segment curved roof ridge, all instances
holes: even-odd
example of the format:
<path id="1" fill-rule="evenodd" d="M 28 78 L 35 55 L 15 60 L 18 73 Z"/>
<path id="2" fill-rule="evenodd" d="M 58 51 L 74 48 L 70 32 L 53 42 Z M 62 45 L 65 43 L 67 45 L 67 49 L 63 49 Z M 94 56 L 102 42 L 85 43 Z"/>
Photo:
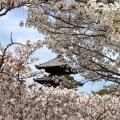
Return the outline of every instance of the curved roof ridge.
<path id="1" fill-rule="evenodd" d="M 61 58 L 62 57 L 57 57 L 53 59 L 41 64 L 37 65 L 34 66 L 39 67 L 46 67 L 59 66 L 66 65 L 67 63 L 60 60 Z"/>

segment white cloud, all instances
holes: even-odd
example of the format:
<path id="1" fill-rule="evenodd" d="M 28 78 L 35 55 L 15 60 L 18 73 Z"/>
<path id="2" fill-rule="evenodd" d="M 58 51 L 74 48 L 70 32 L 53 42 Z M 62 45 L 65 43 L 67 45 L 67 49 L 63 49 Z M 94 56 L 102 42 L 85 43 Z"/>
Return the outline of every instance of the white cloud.
<path id="1" fill-rule="evenodd" d="M 15 41 L 24 42 L 24 41 L 29 39 L 30 40 L 35 41 L 39 39 L 42 40 L 44 39 L 44 36 L 43 35 L 38 33 L 38 31 L 32 28 L 21 27 L 19 26 L 20 20 L 25 20 L 27 16 L 26 12 L 25 12 L 21 9 L 18 10 L 17 9 L 15 13 L 14 10 L 8 13 L 7 15 L 0 17 L 0 38 L 3 37 L 1 38 L 8 39 L 9 41 L 10 37 L 10 34 L 12 31 L 13 35 L 13 40 Z M 23 14 L 24 15 L 19 14 L 23 12 Z M 19 12 L 18 14 L 16 13 Z M 21 17 L 19 16 L 21 15 Z M 5 40 L 4 42 L 6 42 Z"/>

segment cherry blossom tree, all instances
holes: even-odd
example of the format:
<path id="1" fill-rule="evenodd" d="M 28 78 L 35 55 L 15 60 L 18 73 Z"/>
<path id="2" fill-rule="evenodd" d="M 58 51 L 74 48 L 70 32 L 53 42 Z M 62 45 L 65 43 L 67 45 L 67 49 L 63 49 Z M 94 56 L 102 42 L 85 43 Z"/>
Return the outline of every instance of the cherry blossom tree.
<path id="1" fill-rule="evenodd" d="M 33 53 L 37 50 L 42 47 L 42 41 L 39 40 L 35 43 L 31 43 L 31 41 L 30 40 L 26 41 L 26 44 L 18 43 L 13 42 L 11 37 L 11 43 L 9 43 L 5 48 L 0 42 L 0 116 L 1 114 L 3 119 L 12 119 L 15 117 L 15 119 L 19 118 L 22 119 L 22 107 L 24 96 L 26 96 L 27 95 L 26 90 L 27 92 L 27 88 L 25 83 L 28 77 L 29 78 L 30 78 L 40 74 L 44 74 L 42 70 L 40 71 L 33 71 L 29 64 L 31 64 L 35 62 L 39 58 L 32 57 Z M 10 47 L 16 46 L 14 45 L 17 45 L 13 54 L 10 50 Z M 15 109 L 15 112 L 19 111 L 18 114 L 16 114 L 11 110 Z M 13 106 L 11 102 L 15 102 L 16 106 Z M 7 113 L 7 117 L 6 115 Z M 12 118 L 11 117 L 12 115 Z"/>
<path id="2" fill-rule="evenodd" d="M 120 83 L 119 79 L 120 77 L 120 58 L 119 60 L 120 54 L 120 48 L 119 44 L 120 34 L 120 0 L 104 0 L 106 1 L 100 0 L 74 0 L 70 1 L 68 0 L 52 1 L 50 0 L 43 4 L 39 2 L 35 4 L 30 8 L 28 10 L 28 17 L 26 22 L 26 26 L 31 27 L 33 26 L 38 29 L 39 32 L 45 34 L 45 43 L 50 50 L 51 48 L 53 52 L 63 55 L 63 57 L 67 58 L 66 60 L 72 64 L 78 67 L 78 69 L 82 76 L 89 80 L 94 81 L 98 81 L 102 79 L 109 81 L 114 81 L 112 82 Z"/>
<path id="3" fill-rule="evenodd" d="M 91 94 L 84 91 L 83 92 L 79 92 L 71 89 L 72 90 L 65 89 L 55 88 L 49 88 L 45 87 L 39 88 L 38 87 L 33 85 L 28 87 L 24 86 L 26 85 L 21 84 L 22 91 L 22 95 L 20 103 L 19 101 L 19 97 L 18 95 L 16 100 L 15 97 L 2 102 L 1 108 L 1 119 L 5 120 L 9 119 L 10 120 L 40 120 L 38 119 L 45 120 L 51 120 L 49 119 L 58 120 L 94 120 L 111 120 L 109 119 L 115 120 L 119 120 L 120 116 L 120 110 L 119 112 L 120 106 L 120 101 L 118 97 L 108 96 L 110 95 L 100 96 L 98 95 L 94 96 Z M 86 93 L 88 96 L 83 95 Z M 9 92 L 8 92 L 6 96 L 7 96 Z"/>

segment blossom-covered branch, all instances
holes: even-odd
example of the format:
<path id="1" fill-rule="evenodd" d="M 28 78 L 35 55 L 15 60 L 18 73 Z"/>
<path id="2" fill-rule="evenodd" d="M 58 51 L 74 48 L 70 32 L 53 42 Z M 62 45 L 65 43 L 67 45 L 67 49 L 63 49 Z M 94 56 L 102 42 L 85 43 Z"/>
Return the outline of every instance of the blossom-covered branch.
<path id="1" fill-rule="evenodd" d="M 103 79 L 112 81 L 120 84 L 119 77 L 120 79 L 120 61 L 119 57 L 120 49 L 119 41 L 120 37 L 120 15 L 119 17 L 120 11 L 120 1 L 116 0 L 112 1 L 92 0 L 87 0 L 86 2 L 74 0 L 70 1 L 66 0 L 61 0 L 56 2 L 54 1 L 49 1 L 43 4 L 35 4 L 30 8 L 28 10 L 28 18 L 25 24 L 30 27 L 34 26 L 41 33 L 46 35 L 45 39 L 45 43 L 48 47 L 50 49 L 54 52 L 63 56 L 67 57 L 67 61 L 76 66 L 78 66 L 78 69 L 82 76 L 89 80 L 98 80 Z"/>
<path id="2" fill-rule="evenodd" d="M 0 2 L 0 16 L 6 15 L 7 13 L 13 9 L 25 6 L 25 7 L 29 7 L 33 5 L 31 4 L 34 4 L 35 1 L 37 2 L 38 0 L 2 0 Z M 41 4 L 47 2 L 47 0 L 40 0 L 39 1 Z"/>

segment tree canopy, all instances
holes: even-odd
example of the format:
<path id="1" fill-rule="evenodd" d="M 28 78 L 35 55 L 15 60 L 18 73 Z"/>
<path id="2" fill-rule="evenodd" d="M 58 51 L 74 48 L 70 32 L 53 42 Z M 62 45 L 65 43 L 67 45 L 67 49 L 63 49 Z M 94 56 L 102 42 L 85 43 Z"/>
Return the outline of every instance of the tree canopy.
<path id="1" fill-rule="evenodd" d="M 13 8 L 21 6 L 25 6 L 28 11 L 28 17 L 25 23 L 26 27 L 32 27 L 37 28 L 37 30 L 45 35 L 45 43 L 50 50 L 51 48 L 53 52 L 63 55 L 64 58 L 68 58 L 66 60 L 72 64 L 78 67 L 78 70 L 81 74 L 84 77 L 88 80 L 94 81 L 98 81 L 102 79 L 109 81 L 114 81 L 112 82 L 120 83 L 119 79 L 120 77 L 120 47 L 119 43 L 120 35 L 120 0 L 70 0 L 72 1 L 66 0 L 31 0 L 28 2 L 27 0 L 19 1 L 19 0 L 15 2 L 12 0 L 3 1 L 1 3 L 1 10 L 6 8 L 6 12 Z M 21 21 L 20 25 L 23 26 L 23 21 Z"/>
<path id="2" fill-rule="evenodd" d="M 27 78 L 28 78 L 41 74 L 45 75 L 44 70 L 38 71 L 33 71 L 29 65 L 39 59 L 33 57 L 34 52 L 39 49 L 45 44 L 50 50 L 51 48 L 53 52 L 61 54 L 66 60 L 68 62 L 77 67 L 82 76 L 89 80 L 93 81 L 97 81 L 103 79 L 107 81 L 111 81 L 116 82 L 119 86 L 120 82 L 120 40 L 119 42 L 120 34 L 120 0 L 0 0 L 0 16 L 6 15 L 9 11 L 17 7 L 24 7 L 28 12 L 28 17 L 25 22 L 21 21 L 20 26 L 26 25 L 26 27 L 32 27 L 37 28 L 37 30 L 45 35 L 45 39 L 44 43 L 40 40 L 32 43 L 30 40 L 27 40 L 25 44 L 19 43 L 15 43 L 11 38 L 11 42 L 7 46 L 3 46 L 0 41 L 0 119 L 4 120 L 67 120 L 120 120 L 120 99 L 118 96 L 114 96 L 110 94 L 101 96 L 99 95 L 94 95 L 88 92 L 84 91 L 77 91 L 70 89 L 62 89 L 59 87 L 55 88 L 40 87 L 35 84 L 29 85 L 26 84 Z M 9 48 L 14 45 L 14 52 L 9 50 Z"/>
<path id="3" fill-rule="evenodd" d="M 115 82 L 120 83 L 119 79 L 120 77 L 120 48 L 119 44 L 120 34 L 120 1 L 118 0 L 70 0 L 72 1 L 66 0 L 29 0 L 31 1 L 25 0 L 21 1 L 17 0 L 16 2 L 12 0 L 1 0 L 1 12 L 4 8 L 6 11 L 0 15 L 5 15 L 8 11 L 16 7 L 25 6 L 28 11 L 28 17 L 25 24 L 28 27 L 32 27 L 36 28 L 41 33 L 45 34 L 45 43 L 50 50 L 51 48 L 53 52 L 60 54 L 67 58 L 66 60 L 72 64 L 78 67 L 78 71 L 80 72 L 82 76 L 89 80 L 93 81 L 97 81 L 103 79 Z M 23 25 L 23 21 L 21 21 L 20 25 Z"/>

